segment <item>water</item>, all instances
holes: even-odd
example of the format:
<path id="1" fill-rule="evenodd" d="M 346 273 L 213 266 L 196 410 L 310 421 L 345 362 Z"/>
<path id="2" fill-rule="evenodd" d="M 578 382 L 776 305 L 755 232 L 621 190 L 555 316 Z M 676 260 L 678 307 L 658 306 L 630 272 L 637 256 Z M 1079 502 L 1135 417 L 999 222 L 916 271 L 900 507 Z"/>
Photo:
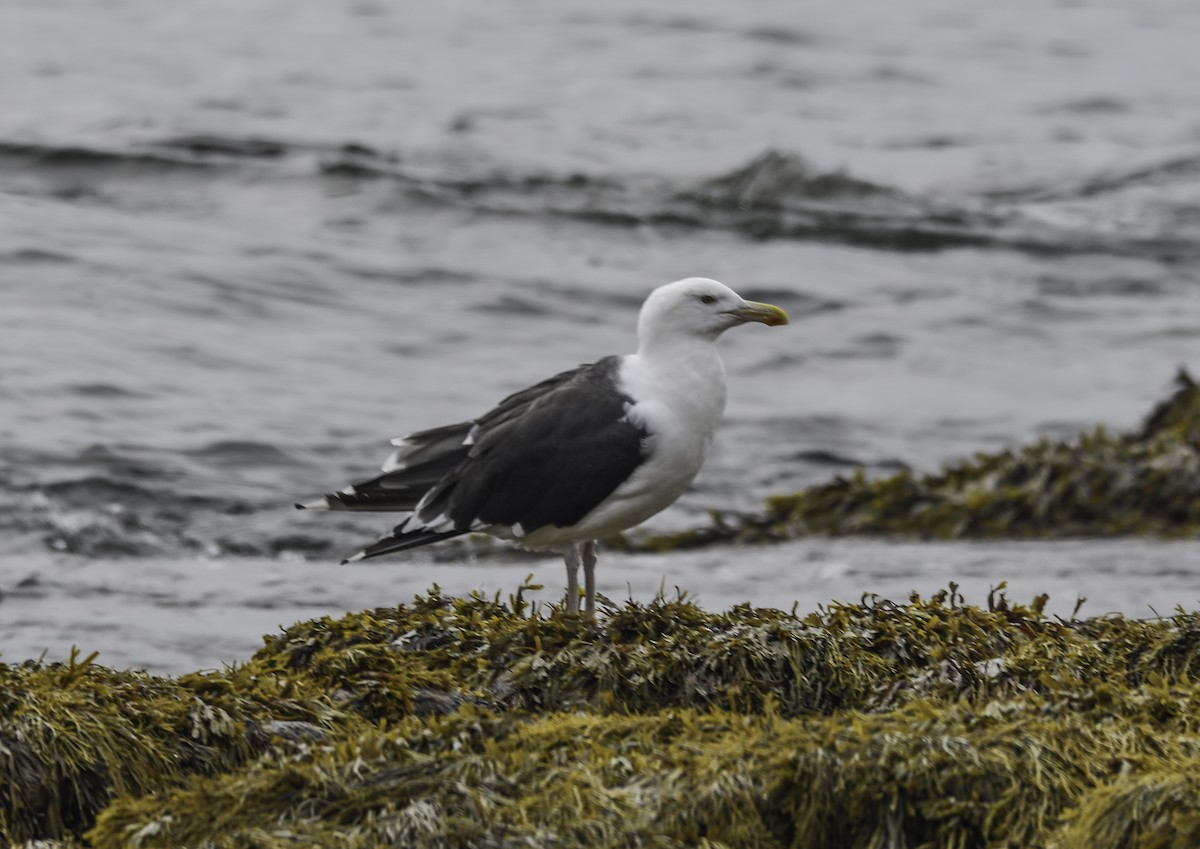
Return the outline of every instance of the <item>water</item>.
<path id="1" fill-rule="evenodd" d="M 492 551 L 428 550 L 356 572 L 331 565 L 387 526 L 380 518 L 294 514 L 290 502 L 372 472 L 396 434 L 473 416 L 510 391 L 575 364 L 632 348 L 635 310 L 650 287 L 687 275 L 712 276 L 794 315 L 790 328 L 745 328 L 721 340 L 731 378 L 727 422 L 694 491 L 650 525 L 684 528 L 712 508 L 743 507 L 849 469 L 928 468 L 971 453 L 1092 426 L 1132 427 L 1163 393 L 1176 366 L 1200 363 L 1200 127 L 1194 111 L 1200 7 L 1182 1 L 1023 3 L 965 9 L 950 0 L 824 4 L 704 2 L 650 12 L 639 3 L 357 4 L 296 6 L 276 0 L 167 7 L 144 0 L 95 4 L 14 0 L 0 9 L 0 357 L 0 652 L 11 661 L 78 643 L 113 663 L 176 671 L 244 658 L 262 633 L 301 617 L 398 602 L 436 580 L 455 590 L 511 591 L 528 570 L 559 593 L 561 565 Z M 749 598 L 784 605 L 935 589 L 971 573 L 956 547 L 847 542 L 602 560 L 599 588 L 616 599 L 679 584 L 713 608 Z M 1133 615 L 1189 601 L 1197 554 L 1190 544 L 1086 542 L 1038 546 L 978 545 L 991 582 L 1031 574 L 1070 607 L 1079 593 Z"/>
<path id="2" fill-rule="evenodd" d="M 445 594 L 462 595 L 478 590 L 507 599 L 532 572 L 543 589 L 524 593 L 536 603 L 561 601 L 564 578 L 561 561 L 473 556 L 434 563 L 426 549 L 400 564 L 380 561 L 340 568 L 327 562 L 271 558 L 158 558 L 0 557 L 0 581 L 6 589 L 0 631 L 6 657 L 67 658 L 72 646 L 101 651 L 99 663 L 174 675 L 246 658 L 261 645 L 261 637 L 304 619 L 409 602 L 436 582 Z M 983 604 L 1003 580 L 1010 600 L 1029 602 L 1039 593 L 1049 593 L 1048 614 L 1064 617 L 1102 615 L 1116 611 L 1145 618 L 1173 613 L 1177 605 L 1193 610 L 1200 602 L 1200 558 L 1193 543 L 1118 541 L 921 544 L 849 539 L 792 541 L 774 548 L 716 549 L 664 555 L 607 554 L 596 571 L 600 592 L 618 606 L 630 598 L 645 603 L 659 593 L 673 599 L 680 591 L 712 610 L 745 602 L 806 612 L 835 601 L 852 604 L 871 596 L 905 601 L 914 590 L 927 596 L 955 582 L 970 603 Z"/>

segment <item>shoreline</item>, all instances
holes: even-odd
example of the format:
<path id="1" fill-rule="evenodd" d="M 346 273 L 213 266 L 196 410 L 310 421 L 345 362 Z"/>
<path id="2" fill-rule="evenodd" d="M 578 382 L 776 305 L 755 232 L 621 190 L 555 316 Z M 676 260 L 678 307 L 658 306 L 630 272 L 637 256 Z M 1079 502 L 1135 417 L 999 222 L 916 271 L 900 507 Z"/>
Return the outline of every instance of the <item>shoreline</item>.
<path id="1" fill-rule="evenodd" d="M 144 668 L 156 674 L 181 674 L 243 661 L 262 645 L 262 636 L 299 621 L 400 602 L 423 592 L 435 580 L 450 595 L 509 593 L 530 574 L 545 588 L 528 595 L 543 604 L 562 602 L 562 563 L 552 556 L 532 561 L 495 563 L 483 558 L 458 565 L 411 557 L 390 562 L 342 567 L 328 563 L 260 558 L 98 560 L 50 553 L 0 556 L 0 584 L 7 594 L 0 602 L 0 662 L 16 663 L 44 655 L 48 662 L 64 660 L 73 644 L 100 652 L 99 663 L 116 668 Z M 650 600 L 659 591 L 672 596 L 678 587 L 706 609 L 723 609 L 739 603 L 812 611 L 827 602 L 857 603 L 865 594 L 902 603 L 912 591 L 927 595 L 956 580 L 973 599 L 1006 580 L 1014 597 L 1050 594 L 1049 613 L 1068 616 L 1079 596 L 1087 596 L 1082 615 L 1099 616 L 1114 612 L 1138 619 L 1171 613 L 1176 604 L 1200 607 L 1200 548 L 1191 542 L 1133 538 L 1102 540 L 906 542 L 882 539 L 807 537 L 767 546 L 714 546 L 659 554 L 607 552 L 597 574 L 600 592 L 614 602 Z"/>

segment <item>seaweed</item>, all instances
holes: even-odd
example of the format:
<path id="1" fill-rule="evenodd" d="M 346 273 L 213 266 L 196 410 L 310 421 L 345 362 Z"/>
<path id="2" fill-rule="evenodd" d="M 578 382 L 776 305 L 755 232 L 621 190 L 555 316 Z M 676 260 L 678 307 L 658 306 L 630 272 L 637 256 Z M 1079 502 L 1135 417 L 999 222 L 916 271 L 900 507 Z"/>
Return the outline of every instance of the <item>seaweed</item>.
<path id="1" fill-rule="evenodd" d="M 1011 704 L 998 715 L 980 714 L 963 705 L 941 707 L 920 703 L 883 715 L 797 718 L 677 709 L 640 717 L 560 715 L 520 722 L 458 718 L 421 731 L 406 727 L 366 735 L 332 750 L 312 752 L 298 763 L 259 765 L 227 779 L 202 779 L 162 797 L 118 804 L 104 813 L 92 836 L 98 846 L 126 845 L 122 839 L 137 833 L 140 846 L 346 845 L 475 846 L 555 845 L 576 846 L 696 845 L 816 847 L 1042 845 L 1070 803 L 1120 771 L 1123 755 L 1142 746 L 1179 755 L 1196 749 L 1189 741 L 1155 739 L 1129 722 L 1093 723 L 1092 718 L 1046 712 L 1041 704 Z M 428 753 L 430 735 L 442 742 L 434 756 Z M 466 737 L 475 744 L 445 745 Z"/>
<path id="2" fill-rule="evenodd" d="M 1096 802 L 1130 777 L 1200 756 L 1200 690 L 1193 685 L 1198 630 L 1194 613 L 1161 620 L 1051 619 L 1043 613 L 1045 597 L 1016 605 L 997 587 L 983 607 L 966 603 L 953 585 L 929 598 L 835 604 L 804 616 L 743 606 L 710 614 L 681 599 L 624 604 L 596 622 L 565 615 L 558 609 L 518 611 L 485 598 L 445 598 L 435 591 L 405 607 L 301 624 L 266 646 L 246 667 L 275 666 L 304 645 L 304 658 L 327 670 L 341 652 L 359 652 L 369 634 L 418 667 L 449 673 L 468 693 L 487 694 L 488 703 L 465 699 L 451 712 L 400 711 L 380 719 L 376 703 L 356 702 L 378 719 L 372 728 L 220 776 L 199 777 L 164 793 L 113 802 L 89 834 L 94 845 L 245 847 L 304 845 L 459 847 L 527 845 L 794 847 L 1051 847 L 1061 829 L 1102 833 L 1123 801 Z"/>
<path id="3" fill-rule="evenodd" d="M 1015 604 L 999 585 L 982 604 L 969 604 L 953 585 L 927 598 L 833 603 L 806 614 L 742 606 L 710 613 L 681 598 L 609 606 L 597 620 L 566 614 L 559 606 L 532 608 L 520 598 L 447 597 L 435 588 L 408 605 L 300 623 L 272 637 L 244 665 L 175 679 L 107 670 L 75 654 L 66 664 L 1 666 L 4 700 L 0 714 L 0 836 L 9 841 L 54 840 L 98 847 L 469 846 L 795 846 L 800 847 L 1159 846 L 1146 835 L 1189 832 L 1196 805 L 1173 803 L 1194 789 L 1200 753 L 1200 614 L 1182 612 L 1157 620 L 1048 617 L 1043 597 Z"/>
<path id="4" fill-rule="evenodd" d="M 1200 845 L 1200 759 L 1193 758 L 1165 761 L 1157 767 L 1123 776 L 1086 794 L 1076 809 L 1068 812 L 1055 849 L 1184 849 Z"/>
<path id="5" fill-rule="evenodd" d="M 237 681 L 215 674 L 195 674 L 172 680 L 132 671 L 114 671 L 94 663 L 95 654 L 83 658 L 74 650 L 65 663 L 0 665 L 0 841 L 65 840 L 89 828 L 97 812 L 116 795 L 139 795 L 179 782 L 189 775 L 222 773 L 242 764 L 264 749 L 280 733 L 271 725 L 275 717 L 303 717 L 294 722 L 324 722 L 331 714 L 320 707 L 305 709 L 285 699 L 264 700 L 261 694 L 240 693 Z"/>

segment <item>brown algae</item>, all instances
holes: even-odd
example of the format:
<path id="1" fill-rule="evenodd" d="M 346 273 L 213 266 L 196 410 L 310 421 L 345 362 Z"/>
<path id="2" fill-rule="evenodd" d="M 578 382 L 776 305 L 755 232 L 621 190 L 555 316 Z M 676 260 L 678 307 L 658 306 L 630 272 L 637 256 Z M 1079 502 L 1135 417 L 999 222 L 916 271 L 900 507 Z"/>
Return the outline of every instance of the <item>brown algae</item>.
<path id="1" fill-rule="evenodd" d="M 0 717 L 0 838 L 13 842 L 54 839 L 100 847 L 467 846 L 802 846 L 807 847 L 1152 846 L 1140 836 L 1191 823 L 1173 802 L 1194 786 L 1200 746 L 1200 614 L 1183 613 L 1150 622 L 1113 617 L 1063 620 L 1043 614 L 1044 598 L 1014 605 L 999 588 L 982 605 L 967 604 L 954 587 L 926 599 L 833 604 L 807 616 L 742 606 L 711 614 L 680 598 L 612 606 L 598 622 L 527 606 L 521 599 L 449 598 L 434 591 L 408 606 L 303 622 L 272 638 L 246 665 L 173 680 L 105 669 L 75 656 L 67 664 L 2 666 L 5 705 Z"/>

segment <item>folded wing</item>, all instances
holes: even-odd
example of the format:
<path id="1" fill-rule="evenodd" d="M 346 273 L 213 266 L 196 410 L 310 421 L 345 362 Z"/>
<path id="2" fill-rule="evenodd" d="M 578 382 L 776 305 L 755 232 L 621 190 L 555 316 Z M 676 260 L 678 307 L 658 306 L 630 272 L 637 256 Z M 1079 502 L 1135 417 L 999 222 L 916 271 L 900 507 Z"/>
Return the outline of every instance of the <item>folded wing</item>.
<path id="1" fill-rule="evenodd" d="M 415 433 L 396 441 L 398 448 L 387 461 L 384 474 L 329 496 L 313 505 L 345 510 L 399 510 L 413 513 L 389 534 L 350 559 L 355 560 L 410 548 L 476 530 L 500 528 L 519 538 L 547 525 L 567 528 L 579 522 L 630 476 L 645 459 L 645 431 L 624 417 L 631 399 L 622 392 L 618 378 L 620 358 L 613 357 L 563 373 L 511 396 L 478 420 Z"/>

